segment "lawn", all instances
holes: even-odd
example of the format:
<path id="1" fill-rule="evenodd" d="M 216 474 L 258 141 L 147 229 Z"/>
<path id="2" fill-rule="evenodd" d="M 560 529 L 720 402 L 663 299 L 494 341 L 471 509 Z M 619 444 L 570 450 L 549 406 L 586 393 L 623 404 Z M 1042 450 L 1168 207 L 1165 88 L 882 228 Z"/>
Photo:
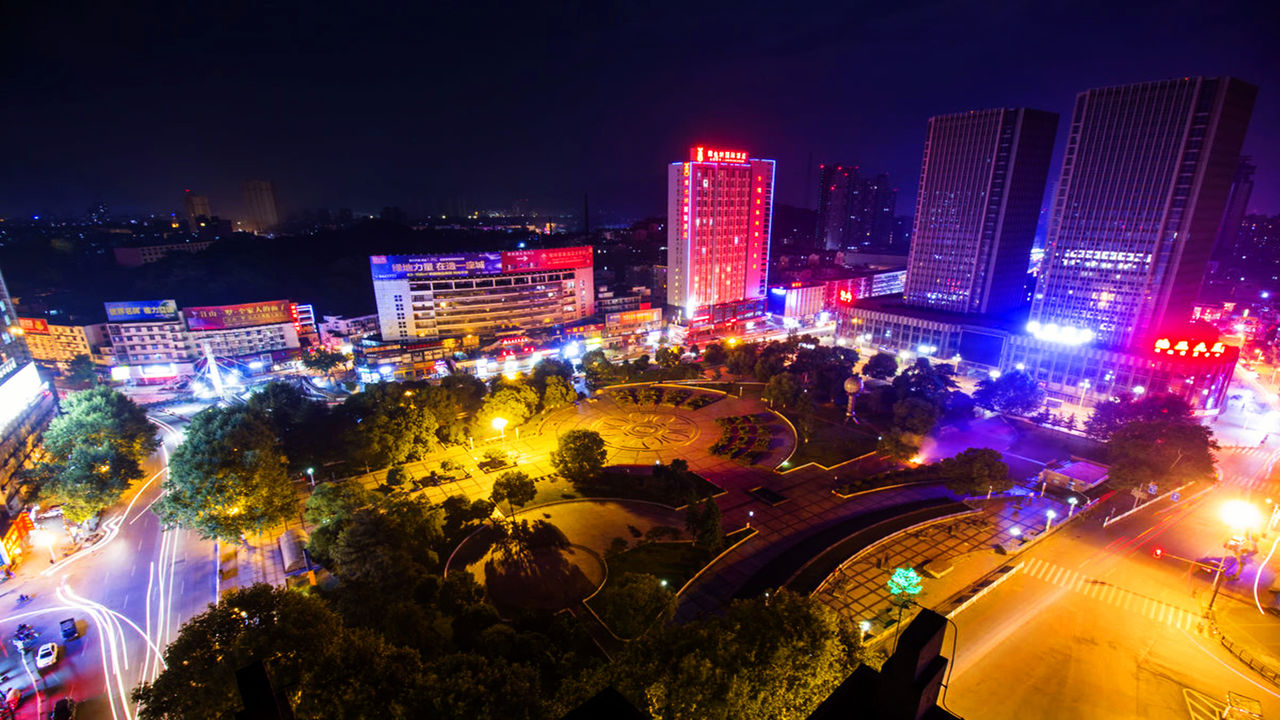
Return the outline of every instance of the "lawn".
<path id="1" fill-rule="evenodd" d="M 833 422 L 816 417 L 813 421 L 814 429 L 808 441 L 800 443 L 790 460 L 789 467 L 799 467 L 810 462 L 814 462 L 825 467 L 830 467 L 874 451 L 877 445 L 877 436 L 861 429 L 856 426 Z M 792 413 L 788 413 L 787 417 L 798 430 L 802 427 L 801 418 Z"/>
<path id="2" fill-rule="evenodd" d="M 723 490 L 718 486 L 690 472 L 685 480 L 675 481 L 657 477 L 651 474 L 620 472 L 607 468 L 600 479 L 588 484 L 574 484 L 555 475 L 537 479 L 535 486 L 537 493 L 529 507 L 557 501 L 587 498 L 616 498 L 651 501 L 675 507 L 686 505 L 692 495 L 699 499 L 719 494 Z"/>
<path id="3" fill-rule="evenodd" d="M 667 581 L 667 587 L 673 592 L 680 588 L 712 559 L 713 555 L 706 549 L 688 542 L 663 542 L 645 544 L 630 549 L 607 559 L 608 573 L 607 583 L 619 579 L 628 573 L 649 574 Z"/>

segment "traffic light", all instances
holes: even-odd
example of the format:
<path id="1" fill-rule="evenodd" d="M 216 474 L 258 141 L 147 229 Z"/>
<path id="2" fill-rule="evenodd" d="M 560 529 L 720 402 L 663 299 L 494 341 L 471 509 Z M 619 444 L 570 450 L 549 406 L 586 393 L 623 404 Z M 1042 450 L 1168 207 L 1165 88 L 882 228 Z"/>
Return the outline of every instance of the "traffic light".
<path id="1" fill-rule="evenodd" d="M 1153 548 L 1152 555 L 1158 559 L 1162 558 L 1163 552 L 1164 552 L 1162 547 L 1157 546 Z"/>

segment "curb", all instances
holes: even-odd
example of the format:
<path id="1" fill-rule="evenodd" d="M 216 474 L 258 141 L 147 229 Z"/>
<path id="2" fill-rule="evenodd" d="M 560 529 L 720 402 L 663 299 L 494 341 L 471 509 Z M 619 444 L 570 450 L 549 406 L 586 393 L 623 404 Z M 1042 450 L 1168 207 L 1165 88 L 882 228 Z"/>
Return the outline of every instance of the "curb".
<path id="1" fill-rule="evenodd" d="M 674 597 L 679 599 L 684 592 L 707 571 L 725 556 L 747 541 L 759 534 L 758 528 L 749 528 L 750 532 L 741 539 L 725 549 L 719 554 L 711 560 L 693 576 L 679 589 L 675 592 Z"/>

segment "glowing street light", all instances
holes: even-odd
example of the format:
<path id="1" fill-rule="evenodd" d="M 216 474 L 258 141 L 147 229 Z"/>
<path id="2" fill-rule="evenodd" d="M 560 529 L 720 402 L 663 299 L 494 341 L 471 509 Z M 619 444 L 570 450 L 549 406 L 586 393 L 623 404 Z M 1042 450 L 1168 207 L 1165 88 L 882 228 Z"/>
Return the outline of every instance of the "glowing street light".
<path id="1" fill-rule="evenodd" d="M 1055 510 L 1050 509 L 1046 513 L 1046 524 L 1045 531 L 1048 532 L 1052 525 L 1054 518 L 1056 518 L 1057 514 Z"/>
<path id="2" fill-rule="evenodd" d="M 860 638 L 860 643 L 865 641 L 866 635 L 870 630 L 872 626 L 871 622 L 867 620 L 863 620 L 859 622 Z"/>
<path id="3" fill-rule="evenodd" d="M 494 417 L 491 422 L 492 427 L 500 433 L 502 440 L 503 449 L 505 450 L 505 428 L 508 424 L 508 420 L 502 417 Z"/>
<path id="4" fill-rule="evenodd" d="M 1069 510 L 1067 518 L 1069 519 L 1071 518 L 1077 505 L 1078 499 L 1074 496 L 1068 497 Z"/>
<path id="5" fill-rule="evenodd" d="M 1224 503 L 1220 511 L 1221 517 L 1228 527 L 1234 531 L 1244 531 L 1257 528 L 1261 523 L 1262 515 L 1256 506 L 1243 500 L 1232 500 Z"/>
<path id="6" fill-rule="evenodd" d="M 309 476 L 310 487 L 315 488 L 314 472 L 315 472 L 313 467 L 309 467 L 305 470 Z"/>
<path id="7" fill-rule="evenodd" d="M 55 538 L 53 533 L 47 530 L 42 529 L 38 529 L 31 532 L 30 535 L 33 544 L 46 546 L 50 554 L 50 564 L 56 563 L 56 558 L 54 550 Z"/>

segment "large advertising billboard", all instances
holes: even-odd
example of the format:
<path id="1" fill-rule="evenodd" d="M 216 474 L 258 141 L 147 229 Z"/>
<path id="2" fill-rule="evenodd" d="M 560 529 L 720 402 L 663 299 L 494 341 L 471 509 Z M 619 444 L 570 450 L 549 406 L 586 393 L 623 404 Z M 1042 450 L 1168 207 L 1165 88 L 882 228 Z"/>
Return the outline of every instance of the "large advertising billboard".
<path id="1" fill-rule="evenodd" d="M 537 249 L 502 252 L 502 272 L 510 272 L 573 269 L 593 266 L 593 248 L 589 246 L 578 246 L 569 248 Z"/>
<path id="2" fill-rule="evenodd" d="M 377 255 L 369 257 L 373 280 L 426 280 L 454 276 L 500 274 L 503 270 L 502 254 L 496 252 L 448 254 L 444 255 Z"/>
<path id="3" fill-rule="evenodd" d="M 191 307 L 182 309 L 182 314 L 190 330 L 221 330 L 270 324 L 293 323 L 290 300 L 271 301 L 221 306 Z"/>
<path id="4" fill-rule="evenodd" d="M 48 335 L 50 332 L 47 320 L 42 318 L 27 318 L 19 317 L 19 326 L 25 334 L 31 334 Z"/>
<path id="5" fill-rule="evenodd" d="M 108 322 L 171 321 L 178 319 L 178 311 L 176 301 L 172 299 L 159 300 L 110 302 L 104 303 Z"/>

